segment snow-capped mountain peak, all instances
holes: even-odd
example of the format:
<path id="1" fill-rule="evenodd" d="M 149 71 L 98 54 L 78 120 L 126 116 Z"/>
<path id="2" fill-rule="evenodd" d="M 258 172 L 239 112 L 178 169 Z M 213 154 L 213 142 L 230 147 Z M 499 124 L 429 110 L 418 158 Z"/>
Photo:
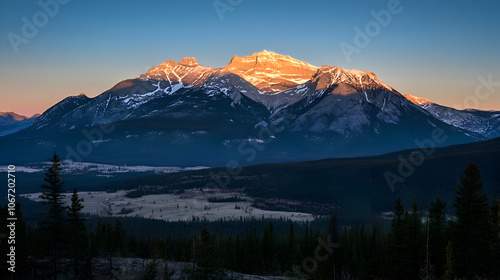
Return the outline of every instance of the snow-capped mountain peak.
<path id="1" fill-rule="evenodd" d="M 211 68 L 201 66 L 194 57 L 184 57 L 177 63 L 171 59 L 157 66 L 152 68 L 146 73 L 138 77 L 142 79 L 163 80 L 167 80 L 172 85 L 178 84 L 194 86 L 195 85 L 202 85 L 206 80 L 215 70 Z"/>
<path id="2" fill-rule="evenodd" d="M 355 69 L 345 69 L 338 67 L 333 67 L 325 65 L 318 69 L 317 73 L 313 77 L 312 81 L 317 83 L 316 90 L 322 90 L 326 89 L 335 84 L 347 84 L 353 87 L 357 90 L 361 91 L 365 91 L 371 89 L 378 88 L 382 88 L 386 90 L 396 92 L 393 88 L 380 81 L 374 73 Z"/>
<path id="3" fill-rule="evenodd" d="M 201 66 L 194 57 L 184 57 L 179 61 L 178 65 L 184 66 L 191 67 Z"/>
<path id="4" fill-rule="evenodd" d="M 250 56 L 239 57 L 235 55 L 224 69 L 243 78 L 259 89 L 262 93 L 276 93 L 291 88 L 309 81 L 316 72 L 318 68 L 305 62 L 300 61 L 290 57 L 265 50 L 259 53 L 255 53 Z"/>
<path id="5" fill-rule="evenodd" d="M 335 84 L 348 84 L 356 90 L 364 91 L 375 88 L 382 88 L 389 91 L 396 91 L 379 80 L 374 73 L 355 69 L 344 69 L 339 67 L 323 66 L 319 68 L 291 57 L 265 50 L 248 56 L 241 57 L 234 55 L 225 67 L 214 69 L 200 65 L 194 57 L 184 57 L 177 63 L 171 59 L 151 69 L 146 73 L 139 76 L 140 79 L 161 80 L 167 80 L 172 86 L 178 84 L 184 87 L 201 86 L 211 78 L 231 74 L 237 75 L 248 82 L 264 94 L 274 94 L 288 90 L 309 81 L 317 82 L 317 90 L 325 89 Z"/>

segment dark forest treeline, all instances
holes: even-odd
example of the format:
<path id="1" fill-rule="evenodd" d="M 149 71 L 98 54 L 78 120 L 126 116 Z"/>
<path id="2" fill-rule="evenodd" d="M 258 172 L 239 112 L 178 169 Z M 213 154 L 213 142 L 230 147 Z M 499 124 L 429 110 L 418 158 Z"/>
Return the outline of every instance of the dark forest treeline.
<path id="1" fill-rule="evenodd" d="M 446 203 L 437 198 L 426 205 L 418 205 L 414 200 L 406 210 L 401 199 L 395 201 L 390 230 L 386 231 L 381 224 L 369 226 L 340 226 L 337 215 L 333 213 L 329 219 L 321 221 L 322 225 L 299 224 L 284 220 L 251 220 L 209 222 L 197 220 L 186 222 L 166 222 L 137 218 L 92 218 L 84 222 L 80 214 L 81 206 L 76 190 L 72 194 L 71 206 L 59 204 L 58 195 L 62 193 L 58 162 L 56 156 L 48 172 L 45 199 L 49 212 L 45 214 L 40 224 L 25 224 L 17 204 L 17 271 L 15 275 L 17 279 L 53 279 L 61 267 L 57 265 L 61 259 L 69 259 L 73 262 L 71 274 L 89 280 L 93 272 L 92 259 L 105 258 L 109 264 L 109 275 L 115 258 L 136 258 L 179 261 L 188 263 L 182 274 L 185 279 L 230 279 L 224 272 L 231 271 L 262 275 L 284 275 L 307 279 L 476 279 L 500 279 L 500 200 L 489 200 L 484 193 L 479 169 L 473 164 L 469 164 L 460 177 L 454 201 L 456 218 L 452 220 L 446 218 L 444 209 Z M 171 271 L 165 268 L 164 275 L 157 275 L 155 267 L 159 262 L 152 262 L 144 269 L 144 279 L 169 279 Z M 7 219 L 7 208 L 3 208 L 0 217 L 2 224 Z M 1 257 L 2 267 L 6 264 L 6 257 L 3 253 Z M 7 244 L 2 242 L 0 251 L 5 252 Z M 430 209 L 424 214 L 421 208 Z"/>

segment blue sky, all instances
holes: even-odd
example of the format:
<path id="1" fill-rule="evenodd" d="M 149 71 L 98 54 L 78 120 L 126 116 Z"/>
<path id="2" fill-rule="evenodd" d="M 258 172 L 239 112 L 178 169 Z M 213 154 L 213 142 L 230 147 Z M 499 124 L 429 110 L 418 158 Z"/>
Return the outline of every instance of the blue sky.
<path id="1" fill-rule="evenodd" d="M 264 49 L 291 56 L 317 66 L 326 65 L 360 69 L 373 72 L 384 82 L 402 92 L 422 97 L 450 106 L 500 110 L 500 86 L 494 83 L 489 92 L 484 86 L 479 97 L 474 95 L 476 89 L 481 83 L 478 78 L 500 82 L 500 22 L 498 1 L 445 1 L 399 0 L 400 13 L 392 14 L 389 22 L 373 32 L 369 43 L 347 59 L 339 46 L 343 43 L 355 46 L 355 26 L 362 30 L 374 20 L 372 13 L 388 9 L 388 3 L 397 0 L 295 1 L 224 0 L 174 1 L 139 1 L 73 0 L 66 4 L 58 4 L 59 9 L 32 37 L 19 45 L 16 54 L 9 38 L 9 34 L 22 36 L 23 16 L 31 22 L 34 16 L 44 12 L 38 1 L 2 0 L 0 4 L 0 111 L 13 111 L 27 115 L 43 111 L 66 96 L 84 93 L 92 97 L 105 91 L 121 80 L 138 76 L 150 68 L 171 58 L 177 61 L 184 56 L 195 56 L 201 65 L 218 67 L 226 65 L 233 55 L 244 56 Z M 215 7 L 214 3 L 230 5 L 230 9 L 221 14 Z M 40 0 L 47 4 L 57 0 Z"/>

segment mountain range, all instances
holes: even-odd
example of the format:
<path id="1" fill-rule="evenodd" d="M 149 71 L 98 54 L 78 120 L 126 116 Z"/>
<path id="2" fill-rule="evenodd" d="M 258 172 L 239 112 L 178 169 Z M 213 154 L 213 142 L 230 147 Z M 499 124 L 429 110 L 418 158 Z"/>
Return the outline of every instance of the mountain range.
<path id="1" fill-rule="evenodd" d="M 25 116 L 17 114 L 13 112 L 0 112 L 0 137 L 9 134 L 16 132 L 25 128 L 29 127 L 33 122 L 41 114 L 36 114 L 30 117 Z"/>
<path id="2" fill-rule="evenodd" d="M 245 57 L 234 56 L 225 67 L 213 68 L 200 65 L 195 58 L 183 58 L 178 62 L 168 60 L 136 78 L 119 82 L 112 88 L 93 98 L 82 95 L 68 97 L 48 109 L 27 128 L 0 138 L 0 152 L 12 161 L 26 162 L 45 160 L 55 151 L 67 158 L 95 162 L 189 166 L 197 165 L 220 166 L 233 159 L 242 165 L 268 162 L 282 162 L 337 157 L 365 156 L 418 147 L 418 142 L 432 138 L 433 132 L 438 131 L 446 137 L 435 146 L 443 146 L 485 140 L 499 135 L 499 113 L 474 110 L 457 110 L 432 103 L 420 103 L 380 81 L 374 73 L 328 66 L 317 67 L 295 59 L 264 50 Z"/>
<path id="3" fill-rule="evenodd" d="M 421 98 L 416 97 L 406 94 L 405 97 L 431 114 L 438 119 L 450 125 L 480 134 L 487 138 L 493 138 L 500 137 L 500 111 L 487 111 L 472 109 L 459 110 L 434 103 L 434 102 Z"/>

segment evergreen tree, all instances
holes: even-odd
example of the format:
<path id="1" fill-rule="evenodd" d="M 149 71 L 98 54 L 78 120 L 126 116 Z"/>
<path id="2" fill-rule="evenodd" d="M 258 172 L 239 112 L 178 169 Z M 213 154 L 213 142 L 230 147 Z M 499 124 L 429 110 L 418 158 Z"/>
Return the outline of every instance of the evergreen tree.
<path id="1" fill-rule="evenodd" d="M 41 222 L 41 226 L 46 234 L 48 241 L 52 246 L 53 258 L 53 279 L 57 279 L 58 265 L 59 256 L 61 249 L 63 233 L 65 221 L 65 206 L 64 199 L 65 197 L 63 187 L 63 179 L 61 175 L 61 163 L 57 154 L 54 154 L 53 158 L 50 160 L 52 163 L 45 175 L 44 181 L 48 183 L 42 185 L 42 193 L 40 196 L 43 204 L 48 206 L 48 212 L 43 215 L 45 219 Z"/>
<path id="2" fill-rule="evenodd" d="M 148 263 L 146 266 L 142 280 L 155 280 L 157 276 L 157 268 L 159 264 L 159 261 L 155 258 L 149 262 Z"/>
<path id="3" fill-rule="evenodd" d="M 369 250 L 368 254 L 367 267 L 368 273 L 370 277 L 377 278 L 381 273 L 382 268 L 383 264 L 384 254 L 383 248 L 385 247 L 385 236 L 384 231 L 382 225 L 373 225 L 370 237 L 368 241 Z"/>
<path id="4" fill-rule="evenodd" d="M 86 244 L 85 239 L 86 239 L 85 232 L 85 226 L 83 220 L 80 216 L 80 213 L 84 206 L 82 204 L 82 199 L 79 199 L 77 189 L 74 187 L 73 192 L 71 199 L 71 205 L 67 209 L 68 216 L 67 221 L 66 228 L 67 238 L 69 246 L 70 255 L 73 260 L 74 279 L 78 279 L 79 277 L 78 265 L 80 259 L 84 256 L 83 252 Z"/>
<path id="5" fill-rule="evenodd" d="M 122 227 L 122 223 L 120 219 L 116 219 L 111 233 L 112 237 L 112 249 L 114 253 L 118 256 L 122 256 L 123 252 L 125 236 L 125 232 L 123 228 Z"/>
<path id="6" fill-rule="evenodd" d="M 217 265 L 217 257 L 215 256 L 216 248 L 214 240 L 209 231 L 207 227 L 204 227 L 201 232 L 200 243 L 197 248 L 196 257 L 197 261 L 197 265 L 200 267 L 201 271 L 200 279 L 206 280 L 211 279 L 215 274 L 218 268 Z"/>
<path id="7" fill-rule="evenodd" d="M 492 276 L 496 279 L 500 279 L 500 199 L 495 199 L 492 208 L 491 206 L 491 211 L 492 241 L 491 246 L 493 254 L 493 266 L 494 268 L 492 272 Z"/>
<path id="8" fill-rule="evenodd" d="M 110 280 L 113 276 L 112 274 L 113 260 L 114 257 L 120 254 L 124 238 L 123 230 L 121 227 L 121 223 L 119 219 L 116 219 L 114 225 L 108 220 L 104 221 L 102 224 L 98 222 L 95 238 L 97 245 L 98 251 L 104 256 L 108 259 L 109 266 L 108 270 L 109 278 Z M 138 250 L 145 249 L 144 247 L 138 246 Z M 143 255 L 142 255 L 142 257 L 148 257 Z"/>
<path id="9" fill-rule="evenodd" d="M 261 261 L 260 263 L 261 257 L 259 245 L 260 241 L 259 238 L 256 233 L 255 228 L 254 230 L 250 230 L 249 233 L 246 244 L 246 248 L 248 248 L 248 251 L 245 251 L 247 256 L 248 261 L 247 262 L 249 268 L 247 272 L 252 273 L 254 273 L 258 271 L 261 271 Z"/>
<path id="10" fill-rule="evenodd" d="M 262 261 L 263 270 L 267 273 L 272 272 L 273 268 L 273 264 L 275 265 L 276 244 L 274 228 L 273 223 L 270 221 L 268 225 L 264 230 L 264 236 L 263 234 L 261 249 L 262 247 L 262 257 L 261 261 Z"/>
<path id="11" fill-rule="evenodd" d="M 101 239 L 99 239 L 101 246 L 99 246 L 104 252 L 105 255 L 108 259 L 109 266 L 108 269 L 109 279 L 112 279 L 112 265 L 114 250 L 114 243 L 115 245 L 113 232 L 111 224 L 109 221 L 105 221 L 101 226 L 99 235 Z"/>
<path id="12" fill-rule="evenodd" d="M 425 280 L 432 280 L 436 279 L 434 270 L 434 266 L 432 264 L 430 259 L 429 246 L 429 221 L 427 221 L 426 224 L 426 232 L 427 236 L 426 241 L 426 253 L 423 267 L 422 268 L 420 274 L 420 279 Z"/>
<path id="13" fill-rule="evenodd" d="M 331 242 L 336 243 L 338 243 L 339 236 L 338 238 L 339 233 L 338 218 L 337 213 L 333 213 L 330 218 L 328 228 L 328 233 L 331 239 Z M 337 266 L 336 261 L 336 256 L 337 252 L 336 252 L 335 248 L 332 248 L 333 252 L 331 257 L 332 261 L 332 269 L 333 279 L 336 279 L 336 270 Z"/>
<path id="14" fill-rule="evenodd" d="M 408 251 L 406 247 L 405 240 L 406 240 L 405 233 L 405 221 L 403 220 L 403 216 L 405 211 L 400 198 L 395 201 L 394 217 L 391 224 L 391 229 L 388 234 L 387 255 L 387 275 L 389 279 L 405 279 L 409 270 L 408 265 Z"/>
<path id="15" fill-rule="evenodd" d="M 297 246 L 295 233 L 294 224 L 293 222 L 290 222 L 289 234 L 287 238 L 286 245 L 286 250 L 284 258 L 285 258 L 284 265 L 283 267 L 288 270 L 291 269 L 296 260 Z"/>
<path id="16" fill-rule="evenodd" d="M 243 254 L 242 249 L 242 245 L 240 241 L 240 237 L 237 233 L 236 237 L 235 246 L 235 250 L 236 260 L 235 258 L 236 271 L 239 272 L 241 271 L 242 259 Z"/>
<path id="17" fill-rule="evenodd" d="M 415 199 L 414 200 L 411 205 L 411 212 L 405 214 L 406 238 L 405 246 L 408 253 L 408 265 L 409 269 L 407 274 L 406 279 L 416 279 L 420 272 L 420 270 L 423 264 L 424 248 L 425 248 L 424 237 L 422 230 L 421 214 L 418 206 Z"/>
<path id="18" fill-rule="evenodd" d="M 444 280 L 455 280 L 456 278 L 456 267 L 455 256 L 452 243 L 448 241 L 448 244 L 446 248 L 446 261 L 445 272 L 442 278 Z"/>
<path id="19" fill-rule="evenodd" d="M 492 241 L 490 228 L 490 210 L 487 203 L 487 198 L 483 190 L 483 183 L 481 179 L 481 174 L 477 166 L 473 163 L 469 163 L 460 176 L 458 188 L 455 188 L 456 195 L 454 203 L 457 220 L 453 242 L 453 248 L 455 256 L 456 268 L 457 277 L 471 278 L 478 275 L 485 276 L 490 272 L 492 255 L 490 249 L 490 244 Z"/>
<path id="20" fill-rule="evenodd" d="M 446 216 L 444 210 L 446 206 L 446 202 L 441 201 L 441 200 L 438 196 L 436 200 L 431 202 L 431 204 L 428 215 L 428 227 L 429 235 L 428 246 L 430 263 L 434 269 L 435 276 L 439 276 L 443 275 L 445 267 L 446 261 L 446 244 L 447 244 L 445 236 L 446 220 Z"/>
<path id="21" fill-rule="evenodd" d="M 169 268 L 167 261 L 165 259 L 164 264 L 163 271 L 163 275 L 162 279 L 165 280 L 171 280 L 173 275 L 175 274 L 175 270 Z"/>
<path id="22" fill-rule="evenodd" d="M 132 257 L 137 257 L 139 245 L 139 242 L 136 236 L 132 234 L 132 235 L 129 236 L 127 246 L 127 250 Z"/>

